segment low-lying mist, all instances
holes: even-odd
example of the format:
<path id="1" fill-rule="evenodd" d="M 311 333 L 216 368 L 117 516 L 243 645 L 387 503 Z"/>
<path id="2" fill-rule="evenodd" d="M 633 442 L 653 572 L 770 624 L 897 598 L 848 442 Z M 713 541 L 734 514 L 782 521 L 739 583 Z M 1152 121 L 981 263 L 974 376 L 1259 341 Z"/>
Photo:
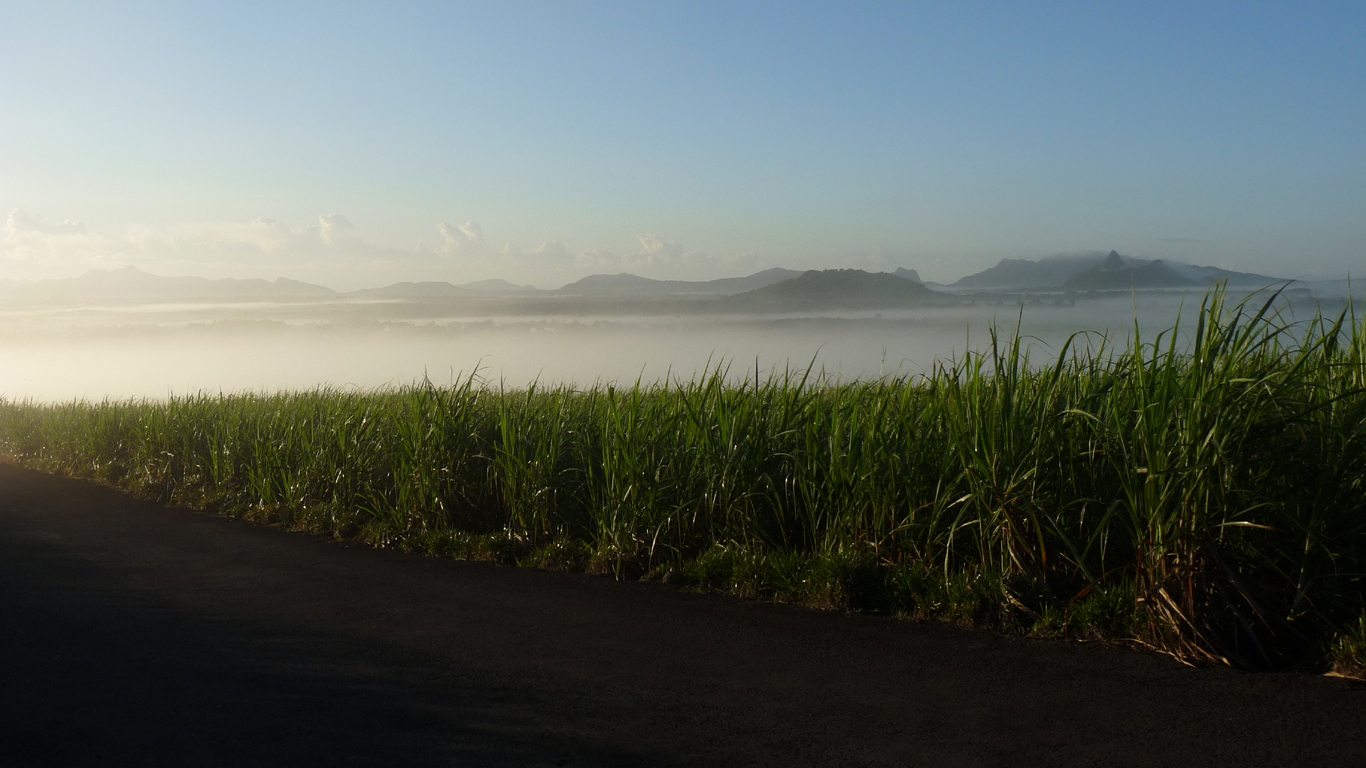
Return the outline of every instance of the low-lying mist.
<path id="1" fill-rule="evenodd" d="M 545 385 L 654 382 L 667 378 L 689 380 L 721 364 L 736 379 L 808 369 L 836 380 L 918 374 L 941 360 L 961 358 L 967 350 L 989 350 L 993 325 L 1009 336 L 1019 323 L 1036 363 L 1048 362 L 1072 333 L 1087 331 L 1110 335 L 1111 343 L 1126 344 L 1137 322 L 1146 341 L 1175 324 L 1184 302 L 1188 315 L 1199 303 L 1199 295 L 1152 294 L 1066 302 L 978 304 L 890 311 L 769 316 L 585 316 L 476 318 L 381 304 L 359 315 L 354 307 L 276 304 L 165 305 L 69 308 L 7 312 L 0 333 L 0 397 L 43 401 L 154 398 L 192 394 L 403 386 L 426 380 L 442 386 L 475 374 L 488 385 L 522 388 L 535 381 Z"/>

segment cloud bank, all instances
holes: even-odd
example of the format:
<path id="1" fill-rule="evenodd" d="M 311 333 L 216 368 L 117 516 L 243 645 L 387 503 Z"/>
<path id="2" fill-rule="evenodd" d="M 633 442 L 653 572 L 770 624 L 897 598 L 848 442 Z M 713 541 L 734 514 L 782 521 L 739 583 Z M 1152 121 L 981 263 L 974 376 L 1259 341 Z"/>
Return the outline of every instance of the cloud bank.
<path id="1" fill-rule="evenodd" d="M 493 245 L 480 223 L 470 220 L 462 224 L 439 223 L 411 248 L 395 247 L 370 240 L 346 214 L 332 212 L 318 215 L 315 221 L 300 225 L 263 217 L 245 221 L 191 223 L 162 226 L 129 225 L 119 233 L 98 232 L 78 221 L 49 221 L 22 208 L 8 212 L 0 241 L 0 278 L 30 279 L 74 276 L 90 269 L 112 269 L 130 265 L 162 275 L 191 274 L 209 277 L 290 277 L 343 289 L 381 285 L 404 280 L 447 280 L 455 283 L 493 277 L 548 286 L 560 285 L 593 272 L 629 272 L 665 279 L 705 279 L 724 274 L 739 274 L 769 266 L 754 252 L 720 258 L 698 249 L 687 250 L 682 241 L 654 233 L 635 236 L 633 245 L 616 249 L 594 245 L 574 247 L 562 240 L 544 240 L 537 246 Z"/>

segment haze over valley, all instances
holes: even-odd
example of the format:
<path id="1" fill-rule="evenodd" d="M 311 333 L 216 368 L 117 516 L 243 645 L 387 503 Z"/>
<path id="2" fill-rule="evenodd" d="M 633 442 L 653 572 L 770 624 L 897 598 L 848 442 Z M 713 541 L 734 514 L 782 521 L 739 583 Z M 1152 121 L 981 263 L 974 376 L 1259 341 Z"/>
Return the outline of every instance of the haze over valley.
<path id="1" fill-rule="evenodd" d="M 1019 323 L 1037 361 L 1046 362 L 1075 331 L 1127 340 L 1135 320 L 1148 335 L 1167 328 L 1218 283 L 1235 298 L 1260 290 L 1281 290 L 1287 313 L 1339 307 L 1347 286 L 1329 282 L 1309 283 L 1097 252 L 1038 260 L 1012 259 L 949 284 L 923 284 L 913 268 L 890 271 L 769 269 L 746 276 L 705 281 L 653 280 L 626 273 L 592 275 L 546 290 L 494 279 L 457 285 L 445 281 L 405 282 L 348 292 L 286 279 L 216 279 L 156 276 L 133 267 L 90 271 L 74 279 L 0 282 L 0 351 L 8 362 L 0 371 L 0 397 L 46 400 L 120 398 L 325 387 L 370 388 L 429 382 L 448 385 L 473 374 L 490 386 L 651 382 L 667 378 L 688 380 L 723 365 L 735 379 L 811 370 L 834 380 L 923 373 L 929 366 L 987 348 L 993 326 L 1008 335 Z"/>

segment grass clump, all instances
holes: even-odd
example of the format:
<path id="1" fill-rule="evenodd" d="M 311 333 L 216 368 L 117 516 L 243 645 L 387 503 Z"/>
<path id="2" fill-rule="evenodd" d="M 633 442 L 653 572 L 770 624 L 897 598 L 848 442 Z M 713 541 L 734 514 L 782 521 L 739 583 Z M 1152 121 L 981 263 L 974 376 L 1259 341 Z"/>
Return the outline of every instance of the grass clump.
<path id="1" fill-rule="evenodd" d="M 1356 622 L 1346 627 L 1336 638 L 1332 646 L 1331 653 L 1333 664 L 1333 673 L 1366 681 L 1366 610 Z"/>
<path id="2" fill-rule="evenodd" d="M 1366 605 L 1366 329 L 1351 312 L 1294 325 L 1274 312 L 1275 298 L 1231 306 L 1217 292 L 1207 297 L 1194 324 L 1119 348 L 1078 335 L 1048 366 L 1034 366 L 1020 337 L 994 337 L 990 350 L 938 365 L 925 375 L 836 384 L 803 371 L 738 381 L 719 369 L 688 382 L 504 390 L 477 381 L 360 393 L 338 390 L 50 405 L 0 400 L 0 456 L 27 466 L 110 482 L 148 498 L 215 510 L 305 530 L 434 554 L 647 579 L 750 597 L 977 624 L 1058 637 L 1130 637 L 1187 660 L 1255 668 L 1360 663 L 1361 634 L 1354 623 Z"/>

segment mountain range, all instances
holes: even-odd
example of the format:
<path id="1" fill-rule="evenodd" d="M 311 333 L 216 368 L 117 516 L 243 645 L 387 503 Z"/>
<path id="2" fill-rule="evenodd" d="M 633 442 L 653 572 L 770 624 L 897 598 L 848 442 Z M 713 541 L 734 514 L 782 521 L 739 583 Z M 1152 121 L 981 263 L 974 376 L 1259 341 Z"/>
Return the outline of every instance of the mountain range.
<path id="1" fill-rule="evenodd" d="M 424 299 L 470 297 L 495 295 L 502 296 L 520 296 L 541 294 L 545 292 L 532 286 L 518 285 L 501 279 L 490 279 L 456 285 L 448 282 L 431 281 L 425 282 L 402 282 L 379 288 L 357 290 L 348 295 L 369 298 L 402 299 Z"/>
<path id="2" fill-rule="evenodd" d="M 1112 250 L 1107 254 L 1098 252 L 1072 255 L 1061 255 L 1040 260 L 1003 259 L 997 265 L 959 280 L 947 287 L 956 292 L 1089 291 L 1204 287 L 1223 281 L 1233 287 L 1263 287 L 1279 282 L 1278 278 L 1258 274 L 1232 271 L 1215 267 L 1189 265 L 1159 260 L 1147 260 L 1122 255 Z"/>
<path id="3" fill-rule="evenodd" d="M 946 286 L 924 284 L 916 270 L 904 268 L 876 273 L 850 269 L 801 271 L 775 268 L 740 277 L 703 281 L 656 280 L 627 273 L 591 275 L 557 289 L 546 290 L 495 279 L 459 284 L 444 282 L 406 282 L 341 294 L 322 286 L 281 278 L 273 281 L 156 276 L 130 266 L 115 270 L 92 270 L 77 278 L 31 281 L 0 280 L 0 302 L 10 305 L 36 304 L 77 305 L 194 302 L 303 302 L 378 299 L 420 302 L 442 302 L 464 299 L 492 300 L 521 298 L 612 302 L 668 299 L 670 303 L 722 301 L 727 307 L 802 308 L 882 308 L 946 299 L 946 294 L 1121 291 L 1152 289 L 1201 289 L 1223 280 L 1233 287 L 1259 288 L 1279 282 L 1273 277 L 1209 267 L 1135 258 L 1113 252 L 1051 257 L 1041 260 L 1005 259 L 990 268 Z"/>
<path id="4" fill-rule="evenodd" d="M 781 268 L 772 268 L 743 277 L 718 279 L 707 281 L 675 281 L 655 280 L 626 273 L 611 275 L 601 274 L 591 275 L 552 292 L 556 294 L 601 297 L 617 296 L 668 295 L 722 295 L 743 293 L 795 278 L 803 274 L 799 271 Z"/>
<path id="5" fill-rule="evenodd" d="M 0 280 L 0 300 L 19 303 L 64 304 L 91 304 L 140 302 L 275 301 L 314 300 L 336 296 L 336 292 L 325 287 L 283 278 L 272 281 L 261 279 L 211 279 L 199 277 L 169 277 L 154 275 L 130 266 L 114 270 L 92 270 L 76 278 L 29 281 L 23 280 Z"/>

